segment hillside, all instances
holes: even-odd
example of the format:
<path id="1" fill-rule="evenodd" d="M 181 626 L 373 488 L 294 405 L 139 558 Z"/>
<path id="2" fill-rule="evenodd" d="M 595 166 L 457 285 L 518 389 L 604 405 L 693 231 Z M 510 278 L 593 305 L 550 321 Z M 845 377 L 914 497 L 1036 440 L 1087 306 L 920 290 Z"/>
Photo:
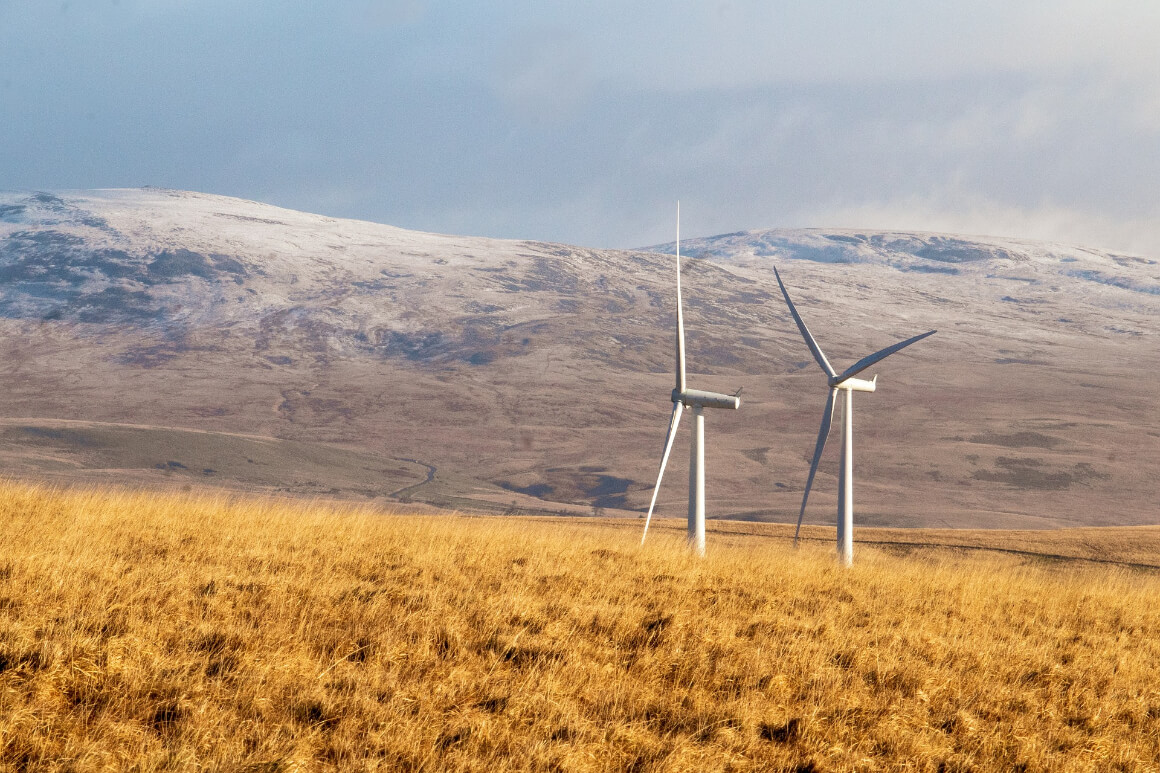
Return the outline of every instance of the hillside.
<path id="1" fill-rule="evenodd" d="M 49 480 L 114 480 L 166 486 L 217 486 L 502 511 L 551 508 L 568 514 L 637 512 L 646 505 L 671 404 L 672 261 L 663 254 L 420 233 L 378 224 L 332 219 L 224 197 L 157 189 L 0 194 L 0 417 L 0 471 Z M 947 235 L 790 230 L 753 232 L 688 241 L 685 270 L 690 370 L 700 388 L 743 392 L 742 410 L 708 417 L 709 516 L 782 521 L 794 520 L 824 398 L 822 381 L 784 308 L 770 267 L 776 262 L 830 359 L 842 364 L 915 332 L 938 327 L 940 334 L 881 365 L 878 393 L 859 397 L 855 425 L 856 503 L 859 523 L 898 526 L 1039 528 L 1045 526 L 1155 523 L 1153 474 L 1160 464 L 1160 410 L 1138 377 L 1160 364 L 1154 329 L 1160 306 L 1160 272 L 1152 259 L 1059 245 Z M 819 472 L 808 520 L 828 523 L 836 500 L 836 449 L 831 446 Z M 660 501 L 662 515 L 683 513 L 683 437 Z"/>
<path id="2" fill-rule="evenodd" d="M 638 548 L 636 520 L 391 516 L 377 511 L 229 497 L 187 497 L 94 490 L 61 492 L 3 483 L 0 493 L 0 713 L 0 770 L 82 771 L 128 767 L 140 770 L 798 770 L 1149 771 L 1160 757 L 1160 695 L 1154 677 L 1160 631 L 1155 609 L 1160 530 L 1053 531 L 1050 559 L 1022 536 L 959 532 L 954 538 L 1025 553 L 923 547 L 948 537 L 909 530 L 903 546 L 859 544 L 857 565 L 841 571 L 828 548 L 791 550 L 786 526 L 714 523 L 707 560 L 690 558 L 678 524 L 666 520 L 645 549 Z M 1139 561 L 1145 544 L 1151 569 L 1098 562 Z M 889 544 L 891 535 L 866 530 L 869 539 Z"/>

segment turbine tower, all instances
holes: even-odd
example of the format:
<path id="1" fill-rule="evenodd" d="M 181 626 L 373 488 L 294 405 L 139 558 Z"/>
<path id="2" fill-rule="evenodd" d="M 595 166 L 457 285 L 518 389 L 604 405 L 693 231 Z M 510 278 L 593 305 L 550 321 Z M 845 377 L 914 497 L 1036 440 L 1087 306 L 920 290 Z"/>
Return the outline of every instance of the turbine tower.
<path id="1" fill-rule="evenodd" d="M 736 395 L 728 395 L 687 388 L 686 377 L 683 315 L 680 279 L 679 228 L 679 201 L 677 205 L 676 284 L 677 310 L 675 344 L 675 387 L 671 393 L 673 409 L 656 482 L 652 496 L 641 543 L 645 541 L 666 464 L 670 454 L 681 415 L 687 407 L 693 411 L 694 424 L 690 450 L 688 521 L 688 540 L 690 548 L 699 556 L 705 554 L 705 525 L 704 408 L 738 409 L 741 399 Z"/>
<path id="2" fill-rule="evenodd" d="M 843 426 L 842 430 L 841 471 L 839 479 L 837 526 L 837 545 L 839 561 L 846 566 L 852 565 L 853 555 L 853 518 L 852 395 L 854 391 L 875 392 L 877 376 L 868 381 L 852 377 L 894 353 L 938 331 L 933 330 L 902 341 L 863 358 L 840 374 L 833 369 L 797 311 L 775 267 L 775 275 L 793 318 L 817 362 L 828 378 L 829 392 L 805 489 L 794 539 L 796 547 L 809 494 L 829 432 L 838 392 L 844 392 Z"/>

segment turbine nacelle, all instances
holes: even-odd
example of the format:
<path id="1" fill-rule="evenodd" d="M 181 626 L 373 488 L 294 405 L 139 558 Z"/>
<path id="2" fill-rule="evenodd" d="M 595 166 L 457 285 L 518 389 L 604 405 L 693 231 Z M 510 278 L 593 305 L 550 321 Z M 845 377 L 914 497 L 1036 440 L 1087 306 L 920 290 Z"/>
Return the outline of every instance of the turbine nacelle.
<path id="1" fill-rule="evenodd" d="M 740 398 L 735 395 L 727 395 L 700 390 L 688 389 L 681 391 L 674 389 L 671 395 L 672 402 L 691 407 L 697 406 L 714 408 L 731 409 L 735 410 L 739 408 Z"/>
<path id="2" fill-rule="evenodd" d="M 834 378 L 829 379 L 829 384 L 832 389 L 836 389 L 865 392 L 872 392 L 876 391 L 876 383 L 877 375 L 870 381 L 854 378 L 848 378 L 841 380 Z"/>

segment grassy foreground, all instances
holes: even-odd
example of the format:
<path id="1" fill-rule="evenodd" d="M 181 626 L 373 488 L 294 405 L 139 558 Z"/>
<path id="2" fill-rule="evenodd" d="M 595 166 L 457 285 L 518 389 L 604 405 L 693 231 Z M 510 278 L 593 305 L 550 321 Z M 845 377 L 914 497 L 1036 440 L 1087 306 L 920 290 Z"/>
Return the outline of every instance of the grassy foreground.
<path id="1" fill-rule="evenodd" d="M 1038 562 L 1003 554 L 910 553 L 907 557 L 860 545 L 856 567 L 840 571 L 827 548 L 791 549 L 783 539 L 711 533 L 707 560 L 687 557 L 678 530 L 661 528 L 645 549 L 637 548 L 639 523 L 401 516 L 241 498 L 50 490 L 0 483 L 0 770 L 690 770 L 1143 771 L 1160 769 L 1160 574 L 1092 563 Z"/>

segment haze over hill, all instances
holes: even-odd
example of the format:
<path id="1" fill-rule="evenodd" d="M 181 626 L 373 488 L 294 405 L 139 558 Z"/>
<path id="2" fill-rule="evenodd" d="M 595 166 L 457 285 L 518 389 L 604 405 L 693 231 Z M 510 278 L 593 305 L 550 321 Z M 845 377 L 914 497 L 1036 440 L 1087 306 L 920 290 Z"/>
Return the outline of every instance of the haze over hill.
<path id="1" fill-rule="evenodd" d="M 6 473 L 40 477 L 197 482 L 303 493 L 402 498 L 453 506 L 537 506 L 576 512 L 646 506 L 670 406 L 673 304 L 673 259 L 655 251 L 597 250 L 556 244 L 437 235 L 300 213 L 247 201 L 180 191 L 143 190 L 0 194 L 0 324 L 3 328 L 0 464 Z M 1160 461 L 1156 389 L 1137 379 L 1159 365 L 1154 328 L 1160 306 L 1160 268 L 1149 258 L 1007 239 L 841 230 L 772 230 L 684 241 L 689 366 L 701 388 L 744 392 L 741 410 L 708 416 L 708 498 L 711 517 L 794 520 L 824 398 L 824 382 L 786 312 L 771 271 L 775 261 L 812 330 L 836 367 L 926 328 L 940 333 L 880 365 L 879 392 L 859 396 L 855 430 L 856 519 L 870 524 L 1009 527 L 1155 522 L 1153 477 Z M 833 522 L 837 451 L 830 447 L 815 484 L 808 521 Z M 661 515 L 684 514 L 683 435 L 660 500 Z"/>

